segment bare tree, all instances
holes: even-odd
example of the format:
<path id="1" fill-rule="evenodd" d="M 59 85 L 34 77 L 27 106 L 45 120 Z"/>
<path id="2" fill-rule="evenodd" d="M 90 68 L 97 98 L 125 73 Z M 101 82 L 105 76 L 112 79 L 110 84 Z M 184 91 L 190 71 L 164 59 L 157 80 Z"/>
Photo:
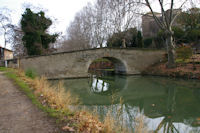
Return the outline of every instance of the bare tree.
<path id="1" fill-rule="evenodd" d="M 128 29 L 128 28 L 135 27 L 137 22 L 138 22 L 138 14 L 134 13 L 139 9 L 135 6 L 131 6 L 130 3 L 131 0 L 123 1 L 125 0 L 96 0 L 96 2 L 94 5 L 90 4 L 90 3 L 79 12 L 74 19 L 74 20 L 71 24 L 67 30 L 67 40 L 66 40 L 64 45 L 69 44 L 74 46 L 70 46 L 74 48 L 76 46 L 80 48 L 97 47 L 104 47 L 109 37 L 114 33 L 124 31 Z"/>
<path id="2" fill-rule="evenodd" d="M 63 46 L 57 51 L 61 51 L 60 49 L 62 49 L 62 51 L 68 51 L 74 50 L 87 49 L 92 47 L 93 38 L 92 37 L 93 32 L 92 27 L 93 15 L 92 6 L 89 2 L 88 5 L 81 10 L 81 11 L 77 13 L 73 21 L 72 21 L 67 29 L 67 35 L 64 39 L 63 44 Z"/>
<path id="3" fill-rule="evenodd" d="M 3 34 L 4 42 L 4 46 L 5 48 L 8 42 L 9 44 L 10 32 L 11 28 L 12 30 L 13 25 L 11 23 L 10 13 L 11 11 L 9 9 L 5 8 L 1 8 L 0 11 L 0 29 L 2 29 L 1 32 L 1 34 Z"/>
<path id="4" fill-rule="evenodd" d="M 170 68 L 175 66 L 175 46 L 173 40 L 173 35 L 172 26 L 175 21 L 177 17 L 181 12 L 182 8 L 184 5 L 188 0 L 183 0 L 185 1 L 179 0 L 180 1 L 172 0 L 168 1 L 160 0 L 139 0 L 137 2 L 146 6 L 147 6 L 151 13 L 153 17 L 160 29 L 164 31 L 166 36 L 166 42 L 168 57 L 168 61 L 167 66 Z M 155 13 L 152 6 L 156 1 L 159 6 L 161 11 L 162 17 L 161 19 L 158 18 Z M 178 3 L 181 6 L 177 7 Z M 175 8 L 176 5 L 176 10 Z"/>
<path id="5" fill-rule="evenodd" d="M 103 43 L 104 44 L 105 44 L 110 36 L 114 33 L 119 32 L 125 31 L 129 29 L 129 28 L 136 27 L 136 25 L 139 20 L 139 14 L 135 14 L 136 10 L 139 12 L 137 5 L 135 6 L 131 6 L 130 4 L 130 0 L 126 1 L 122 0 L 97 0 L 95 5 L 94 8 L 94 24 L 93 22 L 95 36 L 94 37 L 96 40 L 96 42 L 101 48 Z"/>
<path id="6" fill-rule="evenodd" d="M 11 41 L 12 48 L 14 53 L 14 57 L 21 57 L 27 55 L 27 51 L 23 44 L 22 40 L 23 36 L 23 32 L 20 27 L 16 26 L 13 26 L 11 30 L 12 34 Z"/>
<path id="7" fill-rule="evenodd" d="M 93 36 L 95 40 L 94 42 L 101 48 L 103 47 L 103 43 L 106 41 L 107 35 L 107 31 L 108 33 L 107 29 L 109 29 L 108 26 L 108 20 L 107 16 L 108 17 L 107 13 L 109 12 L 107 12 L 106 1 L 104 0 L 97 0 L 96 6 L 95 4 L 93 11 L 94 9 L 93 16 L 93 24 L 92 22 L 94 36 Z"/>

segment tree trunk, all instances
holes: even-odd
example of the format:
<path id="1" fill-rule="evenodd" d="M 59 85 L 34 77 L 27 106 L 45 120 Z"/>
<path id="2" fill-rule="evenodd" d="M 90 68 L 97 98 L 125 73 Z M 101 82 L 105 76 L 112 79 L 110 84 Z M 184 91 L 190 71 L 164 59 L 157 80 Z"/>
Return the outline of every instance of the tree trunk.
<path id="1" fill-rule="evenodd" d="M 122 47 L 125 48 L 126 48 L 126 40 L 124 39 L 122 39 Z"/>
<path id="2" fill-rule="evenodd" d="M 4 48 L 6 48 L 7 42 L 6 37 L 6 33 L 4 33 Z"/>
<path id="3" fill-rule="evenodd" d="M 102 48 L 103 47 L 101 42 L 100 44 L 100 48 Z"/>
<path id="4" fill-rule="evenodd" d="M 167 49 L 168 59 L 167 67 L 170 68 L 171 68 L 175 67 L 175 47 L 174 46 L 172 34 L 168 34 L 170 35 L 167 35 L 166 40 Z"/>

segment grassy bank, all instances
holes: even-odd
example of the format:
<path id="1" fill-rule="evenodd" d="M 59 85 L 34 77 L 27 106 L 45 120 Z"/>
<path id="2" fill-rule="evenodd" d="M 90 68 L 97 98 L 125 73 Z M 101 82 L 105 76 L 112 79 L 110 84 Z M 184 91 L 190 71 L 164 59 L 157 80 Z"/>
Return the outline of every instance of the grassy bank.
<path id="1" fill-rule="evenodd" d="M 69 107 L 72 105 L 78 104 L 78 98 L 70 93 L 71 92 L 66 92 L 62 82 L 61 82 L 56 85 L 52 85 L 47 81 L 45 77 L 32 77 L 29 71 L 29 77 L 27 77 L 25 73 L 23 71 L 19 70 L 0 67 L 0 71 L 3 71 L 8 78 L 12 79 L 17 86 L 19 86 L 19 89 L 25 93 L 32 101 L 32 103 L 45 112 L 49 114 L 48 115 L 57 119 L 57 122 L 59 122 L 63 131 L 70 132 L 74 132 L 97 133 L 123 133 L 129 132 L 125 126 L 124 125 L 120 125 L 120 117 L 118 118 L 113 118 L 111 114 L 112 113 L 108 113 L 105 118 L 104 121 L 100 121 L 98 116 L 97 113 L 87 111 L 83 110 L 75 110 Z"/>
<path id="2" fill-rule="evenodd" d="M 3 71 L 8 78 L 12 79 L 21 91 L 23 91 L 32 102 L 34 104 L 39 108 L 43 110 L 43 111 L 47 113 L 51 116 L 58 117 L 59 115 L 59 111 L 56 111 L 56 110 L 42 105 L 42 104 L 39 100 L 38 98 L 34 93 L 32 89 L 31 90 L 28 84 L 28 81 L 29 79 L 31 83 L 31 79 L 25 77 L 24 75 L 24 80 L 20 78 L 18 74 L 20 73 L 16 70 L 7 68 L 0 67 L 0 71 Z M 26 80 L 25 79 L 26 78 Z"/>

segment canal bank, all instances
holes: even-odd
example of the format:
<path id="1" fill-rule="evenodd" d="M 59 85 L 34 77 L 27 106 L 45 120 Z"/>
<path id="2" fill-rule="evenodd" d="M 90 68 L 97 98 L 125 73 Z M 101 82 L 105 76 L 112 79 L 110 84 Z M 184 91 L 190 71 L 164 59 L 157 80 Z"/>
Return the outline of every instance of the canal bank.
<path id="1" fill-rule="evenodd" d="M 3 71 L 6 76 L 11 79 L 12 79 L 15 84 L 20 88 L 17 88 L 28 97 L 32 102 L 32 104 L 36 105 L 37 107 L 46 113 L 52 118 L 54 118 L 54 122 L 59 125 L 59 133 L 66 132 L 83 132 L 90 133 L 88 132 L 94 133 L 92 132 L 98 133 L 102 132 L 103 133 L 109 133 L 116 132 L 127 133 L 126 127 L 120 126 L 120 121 L 114 121 L 114 118 L 108 114 L 105 120 L 104 121 L 100 121 L 98 117 L 99 116 L 94 113 L 96 112 L 91 112 L 84 109 L 85 110 L 79 110 L 81 109 L 74 108 L 76 104 L 77 100 L 75 95 L 71 95 L 69 91 L 65 91 L 63 86 L 61 82 L 57 84 L 53 85 L 48 82 L 45 77 L 37 77 L 33 78 L 31 73 L 30 72 L 27 76 L 23 71 L 19 70 L 18 70 L 3 68 L 0 67 L 0 71 Z M 38 117 L 37 118 L 42 120 L 42 118 Z M 21 130 L 22 132 L 23 133 L 23 127 Z M 74 107 L 71 106 L 73 105 Z M 24 113 L 23 111 L 22 114 Z M 15 128 L 14 131 L 16 130 Z"/>
<path id="2" fill-rule="evenodd" d="M 199 86 L 200 86 L 197 80 L 187 80 L 156 77 L 130 76 L 109 76 L 100 78 L 94 77 L 90 79 L 78 79 L 60 80 L 51 82 L 54 85 L 61 85 L 60 82 L 63 83 L 63 87 L 66 91 L 62 90 L 60 94 L 70 91 L 73 97 L 78 96 L 81 102 L 78 106 L 86 109 L 90 111 L 82 111 L 76 110 L 75 112 L 66 114 L 56 115 L 56 119 L 61 115 L 65 123 L 62 127 L 67 133 L 70 130 L 74 132 L 82 132 L 90 130 L 100 130 L 108 133 L 112 132 L 113 125 L 118 126 L 119 130 L 122 130 L 120 123 L 126 124 L 130 132 L 143 133 L 147 131 L 141 130 L 143 132 L 136 132 L 139 123 L 141 127 L 150 132 L 156 131 L 158 127 L 162 127 L 158 130 L 162 131 L 164 127 L 162 121 L 166 124 L 171 125 L 170 130 L 179 130 L 180 133 L 186 133 L 192 131 L 200 131 L 199 127 L 200 123 L 199 118 L 200 111 Z M 53 109 L 57 109 L 57 100 L 49 103 L 48 102 L 49 97 L 46 98 L 46 94 L 42 91 L 47 86 L 45 78 L 39 78 L 33 82 L 31 82 L 32 79 L 25 77 L 21 70 L 18 74 L 17 78 L 22 79 L 26 82 L 31 89 L 30 89 L 40 101 L 45 108 L 50 107 Z M 96 115 L 87 112 L 92 112 L 95 110 Z M 118 124 L 115 123 L 118 118 Z M 111 127 L 109 131 L 107 127 Z M 53 95 L 48 95 L 53 98 Z M 138 121 L 138 118 L 143 118 Z M 56 93 L 54 91 L 50 94 Z M 107 116 L 107 115 L 109 115 L 109 120 Z M 110 124 L 113 122 L 114 120 L 114 124 Z"/>
<path id="3" fill-rule="evenodd" d="M 200 54 L 192 54 L 189 56 L 187 56 L 187 53 L 181 52 L 177 52 L 177 57 L 175 61 L 175 67 L 172 68 L 168 68 L 167 65 L 167 56 L 164 57 L 162 62 L 158 62 L 155 64 L 149 67 L 141 73 L 144 75 L 160 76 L 169 77 L 177 78 L 192 79 L 199 79 L 200 81 Z"/>
<path id="4" fill-rule="evenodd" d="M 4 77 L 4 73 L 0 71 L 0 132 L 3 133 L 60 133 L 62 132 L 58 127 L 54 119 L 51 118 L 47 116 L 47 114 L 42 111 L 33 104 L 32 103 L 30 99 L 21 91 L 19 89 L 12 81 L 5 76 Z"/>
<path id="5" fill-rule="evenodd" d="M 157 63 L 159 64 L 155 64 L 151 66 L 144 71 L 143 70 L 142 75 L 158 76 L 167 77 L 179 78 L 190 79 L 196 79 L 200 80 L 200 64 L 195 64 L 195 65 L 191 63 L 179 64 L 174 68 L 167 68 L 167 67 L 166 63 Z"/>

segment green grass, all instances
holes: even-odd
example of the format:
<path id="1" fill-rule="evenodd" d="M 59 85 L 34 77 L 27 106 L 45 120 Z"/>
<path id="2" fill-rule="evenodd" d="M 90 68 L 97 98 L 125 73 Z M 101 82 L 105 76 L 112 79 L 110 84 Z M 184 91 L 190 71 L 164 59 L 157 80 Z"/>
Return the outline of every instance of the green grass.
<path id="1" fill-rule="evenodd" d="M 176 59 L 175 62 L 178 63 L 188 63 L 189 61 L 189 59 L 184 60 L 182 59 Z"/>
<path id="2" fill-rule="evenodd" d="M 5 71 L 10 69 L 5 67 L 0 67 L 0 71 Z"/>
<path id="3" fill-rule="evenodd" d="M 63 113 L 54 109 L 50 108 L 46 106 L 43 106 L 34 94 L 33 92 L 25 82 L 18 77 L 13 69 L 2 67 L 0 67 L 0 71 L 6 72 L 4 73 L 10 80 L 11 78 L 14 82 L 19 88 L 19 89 L 25 93 L 30 100 L 31 98 L 32 103 L 36 105 L 39 108 L 45 112 L 48 113 L 49 116 L 59 118 L 62 114 L 63 116 Z"/>
<path id="4" fill-rule="evenodd" d="M 105 71 L 114 71 L 116 69 L 102 69 Z"/>
<path id="5" fill-rule="evenodd" d="M 33 79 L 35 79 L 37 76 L 37 74 L 35 70 L 33 69 L 28 69 L 25 71 L 25 75 L 30 78 Z"/>

